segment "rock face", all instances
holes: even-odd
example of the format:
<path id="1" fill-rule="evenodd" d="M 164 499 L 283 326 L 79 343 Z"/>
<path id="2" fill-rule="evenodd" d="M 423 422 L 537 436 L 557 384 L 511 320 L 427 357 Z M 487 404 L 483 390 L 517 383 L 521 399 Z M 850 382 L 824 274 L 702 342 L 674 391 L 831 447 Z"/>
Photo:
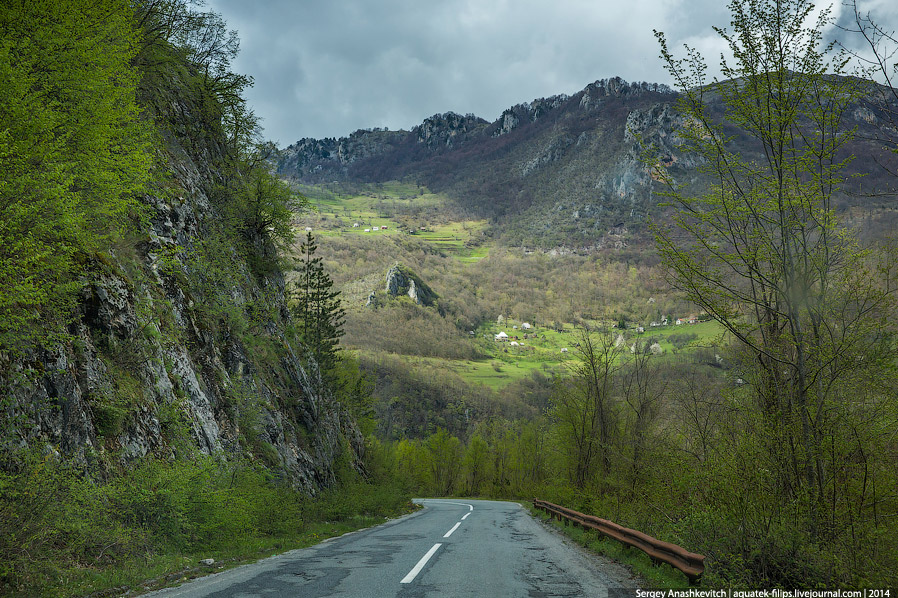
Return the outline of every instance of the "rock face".
<path id="1" fill-rule="evenodd" d="M 143 197 L 150 221 L 135 249 L 116 254 L 113 250 L 85 265 L 79 317 L 69 328 L 67 339 L 14 356 L 0 354 L 0 407 L 7 422 L 5 440 L 20 445 L 30 443 L 99 471 L 126 466 L 148 454 L 167 459 L 197 451 L 222 458 L 259 460 L 300 489 L 313 493 L 335 481 L 334 464 L 339 457 L 357 465 L 364 446 L 360 431 L 323 382 L 316 364 L 303 356 L 303 350 L 286 333 L 289 323 L 284 281 L 279 271 L 259 272 L 231 246 L 209 245 L 221 217 L 211 191 L 220 185 L 213 165 L 220 151 L 214 140 L 191 139 L 189 144 L 171 134 L 167 140 L 173 195 Z M 172 121 L 196 122 L 188 100 L 173 103 Z M 261 239 L 254 240 L 261 253 L 272 249 Z"/>
<path id="2" fill-rule="evenodd" d="M 415 274 L 401 265 L 396 263 L 387 271 L 385 291 L 387 295 L 394 297 L 405 295 L 409 296 L 416 304 L 430 306 L 434 304 L 438 298 L 435 292 Z"/>
<path id="3" fill-rule="evenodd" d="M 471 114 L 464 116 L 451 112 L 437 114 L 427 119 L 420 125 L 414 128 L 412 132 L 416 137 L 417 142 L 433 148 L 445 147 L 450 148 L 458 142 L 465 141 L 468 135 L 480 131 L 488 122 Z"/>

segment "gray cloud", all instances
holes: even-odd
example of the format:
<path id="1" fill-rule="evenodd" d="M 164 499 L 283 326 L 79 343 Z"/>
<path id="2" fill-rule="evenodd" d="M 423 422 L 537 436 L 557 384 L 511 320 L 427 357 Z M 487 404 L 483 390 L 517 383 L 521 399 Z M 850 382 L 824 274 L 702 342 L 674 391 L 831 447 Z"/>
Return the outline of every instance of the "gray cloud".
<path id="1" fill-rule="evenodd" d="M 663 30 L 674 49 L 687 42 L 703 50 L 710 64 L 715 64 L 721 47 L 710 26 L 729 24 L 729 12 L 720 0 L 509 0 L 265 0 L 250 3 L 243 0 L 212 0 L 207 8 L 221 13 L 241 37 L 241 52 L 234 69 L 253 76 L 256 84 L 247 97 L 262 120 L 266 136 L 283 146 L 304 137 L 338 137 L 366 127 L 410 128 L 432 114 L 448 111 L 474 113 L 491 121 L 510 105 L 560 93 L 574 93 L 596 79 L 617 75 L 629 80 L 668 82 L 652 30 Z"/>

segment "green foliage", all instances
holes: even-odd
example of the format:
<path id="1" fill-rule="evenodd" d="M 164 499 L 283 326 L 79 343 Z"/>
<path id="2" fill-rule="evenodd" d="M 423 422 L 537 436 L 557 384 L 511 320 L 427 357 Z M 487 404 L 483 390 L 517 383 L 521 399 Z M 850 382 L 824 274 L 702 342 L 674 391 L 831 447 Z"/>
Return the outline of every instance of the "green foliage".
<path id="1" fill-rule="evenodd" d="M 302 260 L 298 267 L 299 275 L 294 286 L 293 307 L 293 316 L 297 323 L 301 340 L 309 349 L 322 371 L 329 372 L 335 366 L 339 340 L 342 335 L 345 312 L 341 305 L 340 292 L 332 289 L 333 283 L 329 275 L 325 270 L 320 257 L 316 256 L 317 246 L 313 235 L 310 231 L 300 249 Z"/>
<path id="2" fill-rule="evenodd" d="M 359 358 L 355 355 L 345 351 L 339 353 L 331 372 L 336 397 L 340 404 L 348 409 L 362 433 L 367 436 L 373 433 L 376 426 L 374 406 L 375 402 L 372 392 L 373 386 L 368 376 L 361 368 Z"/>
<path id="3" fill-rule="evenodd" d="M 617 429 L 615 407 L 612 402 L 612 393 L 616 385 L 615 376 L 619 367 L 618 360 L 621 350 L 609 333 L 597 337 L 584 329 L 580 335 L 578 360 L 572 368 L 571 376 L 566 381 L 559 380 L 553 398 L 552 417 L 557 423 L 561 441 L 571 459 L 567 467 L 570 481 L 576 488 L 581 489 L 588 485 L 597 473 L 602 478 L 609 473 L 612 441 Z"/>
<path id="4" fill-rule="evenodd" d="M 458 438 L 450 435 L 444 429 L 439 428 L 436 433 L 430 436 L 424 445 L 428 458 L 431 488 L 438 497 L 452 494 L 459 476 L 462 458 L 462 447 Z"/>
<path id="5" fill-rule="evenodd" d="M 698 334 L 686 333 L 681 334 L 673 334 L 668 336 L 667 340 L 674 348 L 679 350 L 682 349 L 690 343 L 698 338 Z"/>
<path id="6" fill-rule="evenodd" d="M 877 427 L 891 421 L 896 407 L 888 392 L 858 391 L 873 377 L 894 385 L 891 318 L 896 306 L 895 254 L 861 250 L 850 231 L 837 220 L 832 197 L 844 182 L 848 160 L 842 151 L 854 133 L 843 121 L 861 91 L 855 80 L 838 76 L 845 60 L 820 41 L 830 16 L 825 9 L 814 20 L 814 7 L 806 0 L 731 2 L 732 31 L 717 29 L 736 60 L 721 66 L 726 81 L 706 82 L 704 61 L 691 49 L 685 59 L 674 59 L 659 33 L 663 59 L 683 90 L 678 107 L 684 118 L 682 152 L 693 155 L 715 181 L 707 193 L 695 194 L 677 184 L 667 172 L 656 172 L 667 185 L 675 212 L 672 228 L 656 227 L 657 244 L 673 284 L 724 326 L 740 344 L 748 387 L 741 393 L 738 414 L 753 417 L 738 430 L 735 452 L 758 469 L 742 473 L 764 489 L 764 497 L 746 502 L 735 515 L 747 523 L 741 533 L 742 557 L 753 575 L 788 585 L 808 576 L 808 572 L 835 567 L 836 549 L 817 554 L 821 541 L 855 543 L 844 531 L 847 513 L 834 504 L 863 504 L 866 473 L 845 464 L 856 450 L 868 455 L 879 440 L 845 435 L 863 420 Z M 763 542 L 756 527 L 762 521 L 777 528 L 774 542 Z M 712 113 L 704 100 L 708 94 L 720 95 L 725 114 Z M 752 140 L 753 155 L 736 147 L 739 135 Z M 731 490 L 746 492 L 741 484 Z"/>
<path id="7" fill-rule="evenodd" d="M 294 241 L 293 216 L 307 205 L 305 198 L 291 190 L 289 186 L 271 173 L 270 157 L 275 151 L 271 143 L 260 143 L 246 149 L 238 148 L 238 154 L 229 165 L 230 176 L 226 185 L 227 200 L 223 207 L 226 217 L 230 219 L 232 227 L 241 232 L 251 245 L 261 238 L 273 242 L 276 248 L 283 249 Z M 253 247 L 249 254 L 260 251 L 258 247 Z"/>
<path id="8" fill-rule="evenodd" d="M 148 457 L 132 469 L 103 481 L 92 479 L 77 467 L 30 451 L 17 454 L 0 475 L 0 594 L 14 596 L 61 596 L 80 595 L 108 587 L 111 569 L 130 572 L 129 584 L 142 585 L 151 574 L 146 565 L 168 554 L 192 556 L 185 563 L 194 565 L 199 558 L 229 554 L 259 558 L 258 542 L 266 546 L 307 544 L 337 532 L 331 522 L 326 532 L 318 522 L 341 521 L 351 526 L 363 526 L 409 510 L 409 497 L 386 478 L 375 484 L 362 482 L 352 475 L 340 480 L 339 485 L 316 500 L 274 481 L 265 469 L 245 462 L 229 463 L 206 457 L 175 461 Z M 167 566 L 183 569 L 184 558 Z"/>
<path id="9" fill-rule="evenodd" d="M 140 118 L 135 96 L 139 73 L 129 65 L 135 55 L 137 32 L 129 3 L 117 0 L 59 4 L 45 1 L 4 5 L 0 12 L 0 94 L 5 98 L 0 111 L 0 269 L 0 347 L 7 351 L 23 349 L 23 344 L 41 339 L 51 343 L 70 316 L 84 257 L 95 252 L 139 211 L 133 197 L 147 187 L 153 162 L 150 124 Z"/>

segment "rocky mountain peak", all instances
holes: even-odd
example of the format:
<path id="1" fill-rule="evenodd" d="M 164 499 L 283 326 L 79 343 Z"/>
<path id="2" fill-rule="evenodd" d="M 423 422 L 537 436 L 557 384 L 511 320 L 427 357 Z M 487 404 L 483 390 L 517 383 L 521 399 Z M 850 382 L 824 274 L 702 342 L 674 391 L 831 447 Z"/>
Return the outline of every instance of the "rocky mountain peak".
<path id="1" fill-rule="evenodd" d="M 412 129 L 418 143 L 422 143 L 434 148 L 439 147 L 452 147 L 454 143 L 465 139 L 469 133 L 478 131 L 488 124 L 485 120 L 472 114 L 468 114 L 463 116 L 453 112 L 447 112 L 442 114 L 437 114 L 424 120 L 422 124 L 417 126 Z"/>

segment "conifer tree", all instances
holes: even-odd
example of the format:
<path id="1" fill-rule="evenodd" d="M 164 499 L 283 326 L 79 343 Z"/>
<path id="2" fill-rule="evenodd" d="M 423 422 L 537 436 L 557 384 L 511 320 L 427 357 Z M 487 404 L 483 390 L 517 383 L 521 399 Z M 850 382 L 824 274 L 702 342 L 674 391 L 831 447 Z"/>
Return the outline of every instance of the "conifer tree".
<path id="1" fill-rule="evenodd" d="M 341 305 L 340 292 L 332 289 L 334 283 L 324 268 L 321 258 L 316 256 L 317 244 L 312 233 L 308 231 L 306 239 L 301 246 L 302 261 L 299 269 L 300 275 L 295 284 L 295 299 L 293 309 L 293 314 L 299 329 L 301 338 L 318 363 L 323 373 L 331 371 L 335 364 L 339 340 L 343 333 L 343 325 L 345 318 L 345 311 Z"/>

